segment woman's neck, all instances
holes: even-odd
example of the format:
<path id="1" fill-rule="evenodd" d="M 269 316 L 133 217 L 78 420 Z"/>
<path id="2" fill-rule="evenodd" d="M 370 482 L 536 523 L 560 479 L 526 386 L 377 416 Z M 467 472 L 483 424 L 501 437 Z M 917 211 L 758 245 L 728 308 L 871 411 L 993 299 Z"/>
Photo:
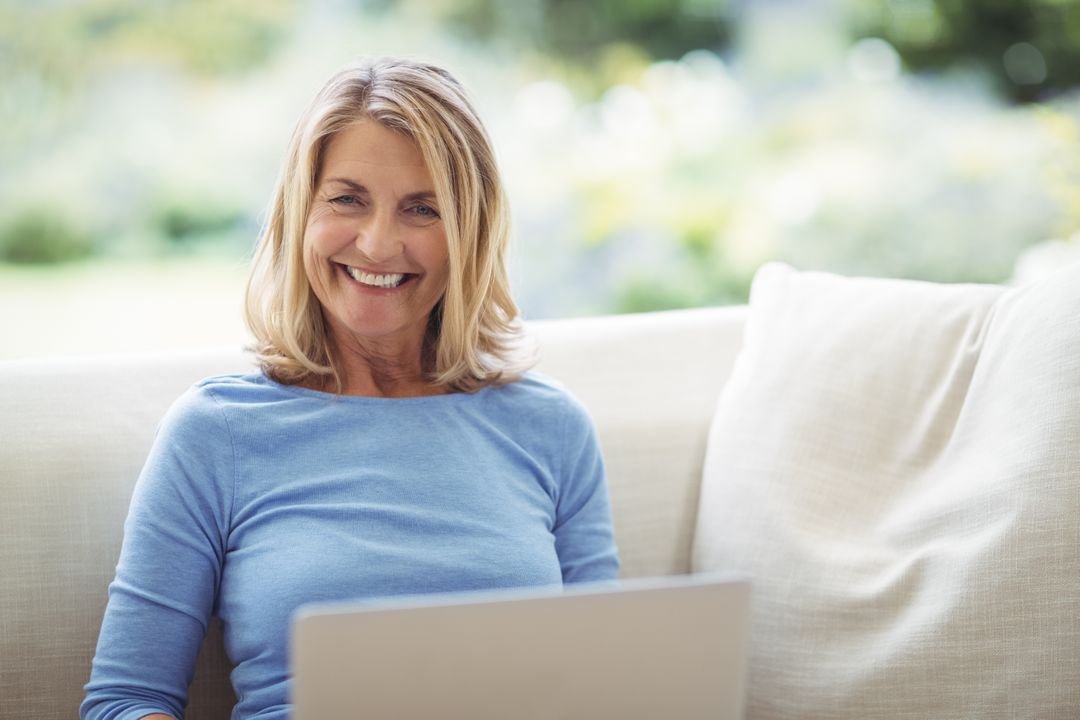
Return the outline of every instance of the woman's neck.
<path id="1" fill-rule="evenodd" d="M 424 368 L 422 353 L 422 342 L 419 346 L 393 349 L 374 343 L 351 340 L 344 342 L 331 342 L 331 349 L 340 381 L 340 394 L 373 397 L 416 397 L 446 394 L 445 388 L 430 382 Z M 332 377 L 315 379 L 330 388 L 322 387 L 316 389 L 338 391 Z"/>

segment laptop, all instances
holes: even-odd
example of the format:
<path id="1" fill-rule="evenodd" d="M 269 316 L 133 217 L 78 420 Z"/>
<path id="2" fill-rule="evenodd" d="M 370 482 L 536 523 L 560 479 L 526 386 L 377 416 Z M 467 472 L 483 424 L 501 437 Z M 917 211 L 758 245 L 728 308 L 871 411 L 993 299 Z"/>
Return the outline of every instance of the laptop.
<path id="1" fill-rule="evenodd" d="M 388 601 L 304 606 L 292 620 L 293 719 L 360 718 L 367 720 L 578 720 L 679 718 L 684 719 L 737 720 L 742 718 L 750 623 L 750 583 L 742 580 L 703 574 L 580 586 L 412 597 Z"/>

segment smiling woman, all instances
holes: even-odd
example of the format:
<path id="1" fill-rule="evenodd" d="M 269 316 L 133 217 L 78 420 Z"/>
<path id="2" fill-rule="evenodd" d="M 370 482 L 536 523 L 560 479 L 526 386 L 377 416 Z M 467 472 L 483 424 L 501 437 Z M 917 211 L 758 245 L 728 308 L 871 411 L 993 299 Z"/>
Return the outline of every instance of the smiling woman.
<path id="1" fill-rule="evenodd" d="M 83 718 L 182 717 L 197 651 L 212 614 L 221 617 L 238 701 L 233 718 L 279 720 L 289 715 L 288 633 L 292 615 L 307 602 L 569 583 L 615 578 L 619 569 L 602 460 L 592 423 L 580 404 L 556 383 L 530 372 L 516 350 L 521 327 L 506 279 L 507 212 L 500 178 L 486 133 L 457 81 L 439 67 L 396 60 L 347 67 L 330 81 L 298 122 L 251 273 L 246 304 L 260 372 L 207 378 L 182 395 L 164 418 L 132 497 L 120 556 L 82 709 Z"/>
<path id="2" fill-rule="evenodd" d="M 445 228 L 435 206 L 432 180 L 417 146 L 406 137 L 372 121 L 361 121 L 343 130 L 328 144 L 308 219 L 304 241 L 304 262 L 308 280 L 321 304 L 340 363 L 339 372 L 345 394 L 380 392 L 427 394 L 436 389 L 426 380 L 421 361 L 429 316 L 447 289 L 448 251 Z M 396 358 L 408 358 L 417 365 L 412 369 L 413 384 L 399 374 L 391 378 L 375 372 L 393 364 Z M 320 390 L 324 384 L 315 378 L 314 387 Z"/>
<path id="3" fill-rule="evenodd" d="M 248 322 L 258 342 L 259 359 L 267 375 L 281 382 L 348 393 L 351 383 L 359 393 L 408 394 L 474 390 L 520 377 L 518 310 L 510 294 L 505 265 L 509 211 L 491 143 L 463 88 L 443 69 L 387 62 L 345 70 L 330 80 L 296 127 L 267 228 L 262 237 L 248 289 Z M 419 345 L 403 346 L 405 316 L 427 303 L 427 324 Z M 404 274 L 400 293 L 361 294 L 363 272 L 382 290 L 391 284 L 386 275 Z M 347 288 L 357 302 L 344 302 Z"/>

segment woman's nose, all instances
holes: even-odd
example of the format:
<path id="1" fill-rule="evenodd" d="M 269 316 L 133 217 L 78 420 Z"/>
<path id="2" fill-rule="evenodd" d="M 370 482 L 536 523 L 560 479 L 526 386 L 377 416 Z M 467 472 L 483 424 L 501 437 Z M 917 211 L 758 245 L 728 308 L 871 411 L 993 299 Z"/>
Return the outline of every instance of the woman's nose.
<path id="1" fill-rule="evenodd" d="M 399 256 L 403 251 L 403 244 L 399 229 L 391 212 L 375 212 L 358 225 L 355 243 L 358 250 L 373 264 L 380 264 Z"/>

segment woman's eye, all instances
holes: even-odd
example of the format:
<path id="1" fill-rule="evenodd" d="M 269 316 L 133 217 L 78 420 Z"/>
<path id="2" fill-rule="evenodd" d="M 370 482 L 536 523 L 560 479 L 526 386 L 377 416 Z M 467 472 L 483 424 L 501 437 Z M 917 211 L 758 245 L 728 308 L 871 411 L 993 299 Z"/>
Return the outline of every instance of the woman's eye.
<path id="1" fill-rule="evenodd" d="M 411 212 L 416 215 L 423 218 L 438 218 L 439 214 L 432 208 L 430 206 L 421 204 L 411 207 Z"/>
<path id="2" fill-rule="evenodd" d="M 349 206 L 359 204 L 358 200 L 355 196 L 347 195 L 336 197 L 331 199 L 330 202 L 334 204 L 343 205 Z"/>

